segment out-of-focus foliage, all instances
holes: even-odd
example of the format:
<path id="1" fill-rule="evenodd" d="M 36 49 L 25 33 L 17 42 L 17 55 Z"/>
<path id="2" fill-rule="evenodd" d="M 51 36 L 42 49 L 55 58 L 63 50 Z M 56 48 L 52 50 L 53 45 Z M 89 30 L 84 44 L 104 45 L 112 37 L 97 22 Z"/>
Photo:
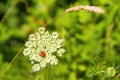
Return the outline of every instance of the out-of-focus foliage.
<path id="1" fill-rule="evenodd" d="M 65 42 L 64 45 L 65 49 L 66 47 L 66 52 L 62 58 L 60 58 L 59 63 L 58 65 L 50 68 L 50 69 L 47 67 L 39 72 L 33 73 L 31 73 L 31 64 L 29 61 L 29 59 L 23 56 L 22 53 L 20 54 L 5 74 L 2 79 L 3 80 L 47 80 L 48 78 L 51 80 L 106 80 L 110 79 L 115 80 L 113 79 L 119 80 L 120 78 L 120 19 L 120 11 L 119 6 L 120 8 L 119 0 L 0 0 L 0 21 L 1 19 L 0 26 L 0 75 L 5 69 L 5 68 L 16 54 L 22 47 L 27 39 L 29 34 L 34 32 L 39 28 L 37 27 L 43 26 L 49 22 L 53 17 L 60 15 L 68 8 L 73 6 L 82 5 L 93 5 L 98 6 L 104 9 L 106 13 L 104 14 L 93 13 L 86 11 L 82 10 L 77 12 L 67 13 L 57 18 L 49 24 L 46 27 L 47 30 L 52 31 L 57 31 L 60 35 L 60 37 L 64 37 Z"/>

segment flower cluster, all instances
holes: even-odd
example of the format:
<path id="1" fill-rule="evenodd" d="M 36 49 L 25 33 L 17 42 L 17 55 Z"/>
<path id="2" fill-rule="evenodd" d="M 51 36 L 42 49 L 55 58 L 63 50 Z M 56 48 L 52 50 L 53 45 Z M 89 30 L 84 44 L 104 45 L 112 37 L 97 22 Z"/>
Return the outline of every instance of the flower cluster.
<path id="1" fill-rule="evenodd" d="M 47 30 L 46 32 L 44 27 L 41 27 L 37 30 L 39 31 L 34 34 L 30 34 L 29 37 L 28 41 L 25 43 L 25 47 L 23 52 L 24 56 L 29 56 L 30 60 L 33 65 L 32 69 L 35 73 L 35 71 L 39 71 L 42 68 L 46 67 L 47 64 L 54 65 L 56 65 L 58 63 L 58 59 L 57 59 L 56 55 L 61 56 L 63 56 L 61 55 L 65 52 L 64 48 L 62 48 L 63 39 L 59 39 L 58 37 L 58 33 L 57 32 L 53 32 L 51 35 Z"/>
<path id="2" fill-rule="evenodd" d="M 108 67 L 106 71 L 106 75 L 109 77 L 114 77 L 116 75 L 116 71 L 114 67 Z"/>

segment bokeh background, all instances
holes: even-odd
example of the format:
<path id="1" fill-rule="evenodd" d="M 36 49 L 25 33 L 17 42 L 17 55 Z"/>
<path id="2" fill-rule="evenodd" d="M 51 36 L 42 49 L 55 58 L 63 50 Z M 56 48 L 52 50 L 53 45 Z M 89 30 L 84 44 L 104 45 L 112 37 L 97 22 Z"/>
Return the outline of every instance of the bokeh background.
<path id="1" fill-rule="evenodd" d="M 120 8 L 120 1 L 118 0 L 0 0 L 0 55 L 0 75 L 5 69 L 16 54 L 24 45 L 24 44 L 27 40 L 29 34 L 35 32 L 40 26 L 44 26 L 46 24 L 53 18 L 56 16 L 59 16 L 46 26 L 47 31 L 57 31 L 61 37 L 65 39 L 64 46 L 67 52 L 60 58 L 59 59 L 59 64 L 56 66 L 51 67 L 50 69 L 47 67 L 38 72 L 34 73 L 31 73 L 31 69 L 32 65 L 30 62 L 28 57 L 24 57 L 22 53 L 17 57 L 11 66 L 7 71 L 2 78 L 2 80 L 120 80 Z M 98 6 L 104 9 L 106 13 L 104 14 L 94 13 L 83 10 L 76 12 L 68 13 L 64 13 L 66 14 L 62 15 L 67 8 L 75 6 L 79 6 L 77 5 L 91 5 Z M 111 67 L 114 69 L 111 73 L 106 70 Z"/>

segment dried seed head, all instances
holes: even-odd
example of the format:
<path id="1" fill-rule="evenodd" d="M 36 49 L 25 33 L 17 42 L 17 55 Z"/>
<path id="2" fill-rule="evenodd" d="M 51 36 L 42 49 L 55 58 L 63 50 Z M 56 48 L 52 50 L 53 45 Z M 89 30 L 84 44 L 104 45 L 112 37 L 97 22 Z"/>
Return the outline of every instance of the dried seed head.
<path id="1" fill-rule="evenodd" d="M 76 11 L 83 10 L 87 10 L 91 12 L 104 13 L 106 12 L 102 9 L 98 7 L 94 6 L 84 6 L 80 5 L 82 6 L 78 6 L 66 9 L 65 11 L 66 13 Z"/>

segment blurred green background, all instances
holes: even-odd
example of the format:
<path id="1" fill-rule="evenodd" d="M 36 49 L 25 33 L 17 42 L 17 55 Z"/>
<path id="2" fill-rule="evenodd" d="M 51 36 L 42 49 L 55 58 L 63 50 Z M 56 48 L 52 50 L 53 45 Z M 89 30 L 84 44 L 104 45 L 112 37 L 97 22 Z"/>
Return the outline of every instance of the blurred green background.
<path id="1" fill-rule="evenodd" d="M 118 0 L 0 0 L 0 55 L 0 76 L 3 71 L 4 71 L 6 67 L 10 62 L 19 50 L 23 47 L 25 42 L 27 41 L 28 37 L 29 34 L 35 32 L 39 27 L 44 25 L 48 23 L 50 20 L 56 16 L 63 14 L 66 9 L 70 7 L 81 5 L 91 5 L 98 6 L 104 9 L 106 13 L 104 14 L 93 13 L 86 11 L 82 10 L 77 12 L 67 13 L 57 18 L 46 26 L 46 29 L 52 32 L 52 31 L 56 31 L 59 33 L 60 37 L 64 37 L 65 42 L 64 45 L 66 52 L 59 60 L 59 64 L 56 66 L 51 67 L 49 71 L 48 67 L 47 67 L 38 72 L 34 73 L 31 73 L 31 69 L 32 65 L 30 62 L 28 57 L 24 57 L 22 53 L 20 54 L 11 66 L 7 71 L 2 78 L 2 80 L 57 80 L 120 80 L 120 1 Z M 111 73 L 106 70 L 111 67 L 114 69 Z"/>

